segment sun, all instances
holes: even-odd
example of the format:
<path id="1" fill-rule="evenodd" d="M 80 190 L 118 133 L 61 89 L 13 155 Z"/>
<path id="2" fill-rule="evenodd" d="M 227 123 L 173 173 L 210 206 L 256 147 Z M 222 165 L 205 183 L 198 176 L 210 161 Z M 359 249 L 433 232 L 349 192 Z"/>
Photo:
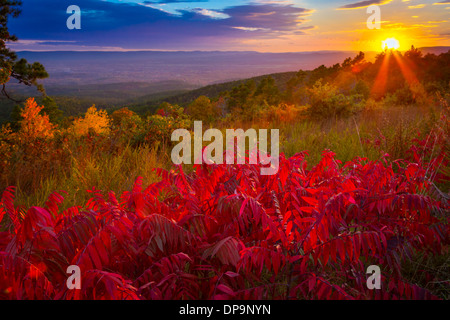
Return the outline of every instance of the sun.
<path id="1" fill-rule="evenodd" d="M 400 48 L 400 44 L 398 40 L 394 38 L 389 38 L 383 41 L 382 42 L 382 49 L 385 50 L 386 48 L 389 49 L 394 49 L 396 50 Z"/>

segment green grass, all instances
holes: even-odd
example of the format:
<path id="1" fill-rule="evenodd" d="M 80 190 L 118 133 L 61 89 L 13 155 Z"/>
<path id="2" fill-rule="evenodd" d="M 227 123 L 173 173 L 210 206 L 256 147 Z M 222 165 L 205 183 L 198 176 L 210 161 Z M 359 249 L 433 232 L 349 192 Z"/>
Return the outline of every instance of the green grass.
<path id="1" fill-rule="evenodd" d="M 416 137 L 418 132 L 425 133 L 430 130 L 430 113 L 425 113 L 415 106 L 397 107 L 375 111 L 365 112 L 357 116 L 344 119 L 335 119 L 324 121 L 304 120 L 300 122 L 285 124 L 279 124 L 281 134 L 280 149 L 289 157 L 300 151 L 308 150 L 309 154 L 308 161 L 312 166 L 321 159 L 321 154 L 325 149 L 329 149 L 336 153 L 339 160 L 346 162 L 358 157 L 366 157 L 370 160 L 377 160 L 381 158 L 383 152 L 388 153 L 391 159 L 405 158 L 406 151 L 410 148 L 412 139 Z M 371 142 L 380 139 L 380 145 L 377 149 Z"/>
<path id="2" fill-rule="evenodd" d="M 26 207 L 43 205 L 52 192 L 61 190 L 67 193 L 62 195 L 65 197 L 64 208 L 85 203 L 92 195 L 85 190 L 96 189 L 106 193 L 112 191 L 119 195 L 125 191 L 131 190 L 137 177 L 142 177 L 144 186 L 148 185 L 158 180 L 156 173 L 153 169 L 160 167 L 168 167 L 168 161 L 164 154 L 159 153 L 148 146 L 144 146 L 137 148 L 132 148 L 128 146 L 119 154 L 95 154 L 94 156 L 87 158 L 73 156 L 71 167 L 67 172 L 48 177 L 41 181 L 40 186 L 34 192 L 29 193 L 19 187 L 16 194 L 16 203 Z"/>
<path id="3" fill-rule="evenodd" d="M 430 291 L 435 295 L 444 300 L 448 300 L 450 297 L 450 252 L 448 251 L 441 255 L 426 255 L 423 253 L 416 253 L 411 259 L 405 258 L 402 265 L 402 276 L 410 283 L 415 284 Z"/>

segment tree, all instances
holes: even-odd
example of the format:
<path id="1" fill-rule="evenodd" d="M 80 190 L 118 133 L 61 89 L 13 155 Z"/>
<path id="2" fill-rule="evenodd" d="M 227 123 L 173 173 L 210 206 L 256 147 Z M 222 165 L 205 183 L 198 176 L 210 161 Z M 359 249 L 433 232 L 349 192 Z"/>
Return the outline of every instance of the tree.
<path id="1" fill-rule="evenodd" d="M 300 86 L 301 85 L 303 85 L 307 75 L 306 71 L 300 70 L 296 73 L 296 75 L 290 79 L 289 80 L 286 85 L 285 100 L 290 103 L 294 103 L 294 90 Z"/>
<path id="2" fill-rule="evenodd" d="M 26 59 L 19 59 L 16 53 L 6 46 L 6 42 L 13 42 L 18 40 L 18 38 L 10 33 L 7 26 L 9 17 L 16 17 L 21 13 L 20 6 L 22 2 L 18 0 L 0 0 L 0 85 L 2 86 L 1 93 L 9 99 L 14 101 L 19 102 L 10 97 L 6 90 L 6 83 L 12 78 L 16 79 L 19 83 L 22 83 L 28 86 L 36 86 L 39 91 L 45 95 L 43 85 L 38 83 L 38 79 L 43 79 L 49 77 L 43 65 L 38 62 L 28 63 Z"/>
<path id="3" fill-rule="evenodd" d="M 49 119 L 52 124 L 59 125 L 61 124 L 64 117 L 62 112 L 59 108 L 55 101 L 49 96 L 46 96 L 41 99 L 37 99 L 36 102 L 40 103 L 43 107 L 40 112 L 39 115 L 48 115 Z M 11 128 L 15 131 L 19 130 L 20 126 L 20 121 L 23 119 L 21 114 L 24 107 L 28 102 L 28 100 L 21 104 L 15 104 L 11 112 L 10 116 L 11 120 L 10 122 Z"/>
<path id="4" fill-rule="evenodd" d="M 269 76 L 261 80 L 254 94 L 258 99 L 260 103 L 266 104 L 270 106 L 275 106 L 281 103 L 281 96 L 278 88 L 273 77 Z"/>
<path id="5" fill-rule="evenodd" d="M 29 98 L 26 102 L 25 107 L 21 111 L 20 129 L 19 134 L 24 142 L 29 142 L 39 138 L 45 139 L 46 138 L 52 138 L 54 135 L 55 126 L 51 123 L 48 114 L 40 114 L 44 106 L 38 106 L 34 99 L 35 98 Z"/>
<path id="6" fill-rule="evenodd" d="M 356 94 L 354 95 L 345 95 L 339 92 L 338 87 L 332 84 L 326 83 L 322 83 L 322 80 L 318 80 L 314 86 L 308 89 L 310 101 L 307 113 L 314 118 L 323 119 L 348 116 L 361 109 L 363 96 Z"/>
<path id="7" fill-rule="evenodd" d="M 143 119 L 139 115 L 125 107 L 115 111 L 110 115 L 112 127 L 117 135 L 121 139 L 128 139 L 136 135 L 141 129 L 144 123 Z"/>
<path id="8" fill-rule="evenodd" d="M 111 121 L 106 111 L 104 110 L 98 110 L 93 104 L 86 112 L 84 117 L 76 119 L 73 124 L 72 131 L 75 135 L 79 136 L 86 135 L 89 133 L 106 134 L 110 132 L 110 127 Z"/>
<path id="9" fill-rule="evenodd" d="M 228 94 L 227 99 L 227 105 L 228 111 L 232 112 L 236 110 L 242 111 L 246 106 L 247 103 L 253 95 L 256 89 L 256 84 L 254 80 L 248 80 L 246 83 L 242 83 L 238 86 L 234 87 Z"/>
<path id="10" fill-rule="evenodd" d="M 126 107 L 122 108 L 114 111 L 111 115 L 112 124 L 116 127 L 121 127 L 123 126 L 128 129 L 131 127 L 135 127 L 140 118 L 136 113 L 130 110 Z"/>
<path id="11" fill-rule="evenodd" d="M 46 113 L 49 117 L 50 122 L 54 124 L 58 124 L 62 122 L 63 118 L 63 113 L 56 103 L 51 97 L 47 96 L 46 96 L 42 99 L 42 103 L 44 107 L 41 113 Z"/>
<path id="12" fill-rule="evenodd" d="M 209 98 L 205 96 L 200 96 L 188 106 L 188 112 L 193 120 L 198 120 L 209 123 L 216 119 L 220 115 L 220 111 L 216 103 L 211 102 Z"/>

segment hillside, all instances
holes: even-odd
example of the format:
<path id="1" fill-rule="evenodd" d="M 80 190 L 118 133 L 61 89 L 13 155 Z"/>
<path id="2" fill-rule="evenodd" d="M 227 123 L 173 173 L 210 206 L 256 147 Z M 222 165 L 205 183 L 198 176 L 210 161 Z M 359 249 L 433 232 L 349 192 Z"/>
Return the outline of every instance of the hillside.
<path id="1" fill-rule="evenodd" d="M 198 93 L 210 96 L 216 95 L 222 91 L 228 90 L 241 80 L 264 75 L 302 70 L 311 70 L 323 64 L 329 66 L 339 62 L 348 57 L 356 55 L 356 52 L 331 51 L 272 53 L 265 53 L 249 51 L 177 51 L 95 52 L 56 51 L 44 52 L 20 51 L 18 56 L 32 62 L 43 63 L 50 77 L 42 81 L 48 94 L 54 99 L 66 116 L 74 116 L 84 112 L 93 104 L 103 109 L 114 109 L 125 105 L 132 106 L 135 111 L 152 111 L 160 102 L 166 100 L 184 105 L 196 97 L 197 92 L 189 93 L 193 89 L 202 88 Z M 40 95 L 35 88 L 16 84 L 11 81 L 7 86 L 8 91 L 14 99 L 23 101 L 29 97 L 36 97 Z M 0 98 L 0 124 L 11 120 L 10 115 L 15 103 L 4 98 Z"/>
<path id="2" fill-rule="evenodd" d="M 248 81 L 254 81 L 257 85 L 263 79 L 269 76 L 273 78 L 278 88 L 284 90 L 288 81 L 297 73 L 295 72 L 284 72 L 282 73 L 277 73 L 265 75 L 244 79 L 233 81 L 210 85 L 189 91 L 164 97 L 160 97 L 156 94 L 147 95 L 131 101 L 125 105 L 132 110 L 139 113 L 151 112 L 155 110 L 162 102 L 166 102 L 179 105 L 183 107 L 187 106 L 191 102 L 200 96 L 206 96 L 212 99 L 217 98 L 220 94 Z M 165 94 L 170 94 L 170 92 L 165 92 Z"/>
<path id="3" fill-rule="evenodd" d="M 75 116 L 86 111 L 93 104 L 101 108 L 109 110 L 129 103 L 141 97 L 148 97 L 154 99 L 162 99 L 198 88 L 197 87 L 183 81 L 172 80 L 151 83 L 143 82 L 129 82 L 98 84 L 74 85 L 56 85 L 46 86 L 46 93 L 53 98 L 63 112 L 65 116 Z M 39 102 L 41 96 L 34 87 L 27 87 L 22 85 L 11 83 L 8 92 L 15 99 L 20 101 L 25 100 L 29 97 L 36 97 Z M 14 106 L 16 103 L 1 96 L 0 101 L 0 123 L 10 120 L 10 115 Z"/>
<path id="4" fill-rule="evenodd" d="M 47 94 L 53 98 L 66 116 L 75 116 L 81 114 L 94 104 L 101 109 L 113 110 L 126 106 L 141 114 L 154 111 L 164 101 L 184 107 L 200 95 L 213 98 L 248 80 L 253 80 L 257 83 L 269 75 L 273 77 L 277 86 L 283 91 L 288 80 L 299 70 L 312 70 L 320 65 L 331 66 L 342 61 L 346 58 L 355 56 L 355 52 L 324 51 L 316 52 L 276 53 L 242 52 L 206 52 L 202 51 L 188 52 L 31 52 L 23 51 L 18 54 L 31 62 L 38 61 L 43 63 L 51 76 L 44 81 Z M 17 100 L 24 100 L 29 97 L 38 97 L 39 93 L 35 89 L 10 82 L 7 87 L 10 94 Z M 0 101 L 0 124 L 10 120 L 10 115 L 15 103 L 2 97 Z M 449 51 L 450 47 L 428 47 L 420 49 L 423 54 L 438 54 Z M 376 52 L 365 52 L 366 59 L 370 61 L 376 57 Z"/>

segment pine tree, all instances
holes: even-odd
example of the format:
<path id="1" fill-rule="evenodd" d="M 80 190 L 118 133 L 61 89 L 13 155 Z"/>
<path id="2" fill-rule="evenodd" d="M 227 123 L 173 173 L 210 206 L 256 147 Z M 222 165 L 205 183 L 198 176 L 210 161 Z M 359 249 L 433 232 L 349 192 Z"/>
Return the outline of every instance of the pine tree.
<path id="1" fill-rule="evenodd" d="M 23 2 L 16 0 L 0 0 L 0 87 L 2 85 L 1 94 L 14 101 L 19 102 L 10 97 L 6 90 L 6 84 L 11 80 L 9 79 L 14 78 L 20 83 L 30 86 L 36 86 L 39 91 L 45 95 L 44 87 L 37 80 L 42 79 L 49 77 L 43 65 L 38 62 L 28 63 L 26 59 L 19 59 L 16 53 L 6 46 L 7 42 L 13 42 L 18 40 L 18 38 L 10 33 L 7 26 L 9 17 L 17 17 L 21 12 L 20 7 Z"/>

